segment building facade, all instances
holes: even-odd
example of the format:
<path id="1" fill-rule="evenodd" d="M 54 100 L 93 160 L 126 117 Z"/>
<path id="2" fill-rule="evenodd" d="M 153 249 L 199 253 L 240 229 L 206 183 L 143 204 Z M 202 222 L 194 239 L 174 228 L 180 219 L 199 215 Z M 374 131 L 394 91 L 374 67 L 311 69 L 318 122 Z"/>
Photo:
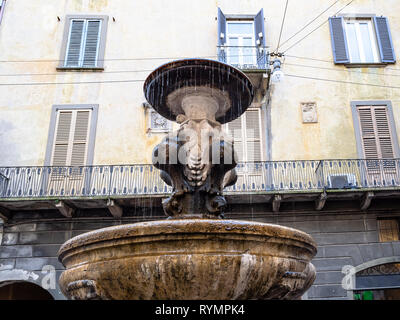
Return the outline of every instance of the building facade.
<path id="1" fill-rule="evenodd" d="M 238 67 L 251 79 L 256 91 L 254 102 L 244 115 L 225 127 L 233 135 L 240 162 L 238 183 L 225 191 L 229 204 L 225 215 L 230 218 L 276 223 L 296 228 L 311 234 L 318 244 L 318 252 L 313 262 L 317 270 L 317 280 L 302 299 L 400 299 L 400 249 L 399 234 L 400 212 L 400 158 L 399 151 L 400 117 L 400 70 L 396 58 L 400 53 L 400 4 L 395 0 L 288 1 L 235 0 L 201 1 L 43 0 L 38 3 L 26 0 L 3 0 L 0 13 L 0 215 L 0 298 L 38 297 L 64 299 L 58 287 L 58 278 L 63 269 L 56 256 L 61 244 L 75 235 L 107 226 L 164 218 L 160 202 L 170 191 L 151 164 L 151 151 L 176 125 L 155 113 L 144 99 L 143 83 L 148 74 L 162 64 L 181 58 L 201 58 L 218 60 Z"/>

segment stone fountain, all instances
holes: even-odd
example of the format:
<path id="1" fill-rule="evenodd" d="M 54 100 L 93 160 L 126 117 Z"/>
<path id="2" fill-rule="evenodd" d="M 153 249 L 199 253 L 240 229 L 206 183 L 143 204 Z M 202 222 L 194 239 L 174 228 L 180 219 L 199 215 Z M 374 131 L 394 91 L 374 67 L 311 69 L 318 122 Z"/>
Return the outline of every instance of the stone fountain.
<path id="1" fill-rule="evenodd" d="M 226 202 L 222 190 L 236 182 L 236 158 L 233 141 L 220 126 L 239 117 L 252 102 L 254 94 L 252 84 L 244 74 L 231 66 L 211 60 L 197 59 L 186 59 L 165 64 L 150 74 L 144 85 L 145 97 L 155 110 L 164 117 L 180 124 L 179 129 L 165 138 L 153 151 L 153 164 L 160 170 L 161 178 L 173 188 L 172 195 L 163 201 L 164 211 L 169 218 L 165 220 L 130 224 L 106 228 L 83 234 L 67 241 L 59 250 L 59 259 L 66 268 L 60 278 L 60 285 L 64 294 L 71 299 L 210 299 L 298 299 L 312 284 L 315 278 L 315 268 L 310 262 L 316 253 L 316 244 L 308 234 L 297 230 L 277 225 L 245 221 L 225 220 L 223 215 Z"/>

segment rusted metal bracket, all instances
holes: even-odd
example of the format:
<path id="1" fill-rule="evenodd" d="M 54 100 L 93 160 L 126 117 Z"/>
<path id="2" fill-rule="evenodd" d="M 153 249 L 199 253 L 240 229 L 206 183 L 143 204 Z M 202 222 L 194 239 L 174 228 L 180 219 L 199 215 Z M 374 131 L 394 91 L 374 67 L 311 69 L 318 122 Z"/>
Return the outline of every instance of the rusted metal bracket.
<path id="1" fill-rule="evenodd" d="M 273 197 L 272 204 L 272 208 L 273 212 L 279 212 L 280 206 L 282 200 L 282 196 L 280 195 L 276 195 Z"/>
<path id="2" fill-rule="evenodd" d="M 69 206 L 63 201 L 58 201 L 55 205 L 55 206 L 59 211 L 62 215 L 68 218 L 72 218 L 73 214 L 75 210 Z"/>
<path id="3" fill-rule="evenodd" d="M 11 214 L 10 210 L 6 209 L 8 208 L 0 207 L 0 218 L 6 222 L 7 222 L 11 215 Z"/>
<path id="4" fill-rule="evenodd" d="M 324 190 L 324 192 L 320 194 L 318 198 L 315 202 L 315 210 L 320 211 L 324 208 L 326 201 L 328 197 L 327 193 Z"/>
<path id="5" fill-rule="evenodd" d="M 123 210 L 122 207 L 121 207 L 115 203 L 115 201 L 111 199 L 108 199 L 107 204 L 107 206 L 111 214 L 114 218 L 121 218 L 123 214 Z"/>
<path id="6" fill-rule="evenodd" d="M 370 205 L 372 200 L 374 197 L 374 192 L 366 192 L 363 196 L 361 200 L 361 210 L 363 211 L 368 209 Z"/>

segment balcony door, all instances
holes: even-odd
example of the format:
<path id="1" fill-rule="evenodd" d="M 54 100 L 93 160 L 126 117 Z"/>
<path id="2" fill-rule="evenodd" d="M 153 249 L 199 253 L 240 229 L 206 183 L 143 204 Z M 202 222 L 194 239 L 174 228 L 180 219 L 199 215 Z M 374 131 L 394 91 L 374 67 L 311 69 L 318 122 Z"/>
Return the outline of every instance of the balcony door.
<path id="1" fill-rule="evenodd" d="M 97 119 L 97 106 L 81 106 L 58 106 L 53 108 L 53 112 L 50 127 L 48 145 L 46 157 L 46 165 L 51 166 L 48 188 L 50 195 L 79 194 L 86 191 L 85 185 L 90 178 L 86 173 L 84 166 L 92 164 L 93 156 L 95 127 L 95 123 Z"/>
<path id="2" fill-rule="evenodd" d="M 362 167 L 362 185 L 370 187 L 379 186 L 396 185 L 400 185 L 398 162 L 394 160 L 391 160 L 399 157 L 397 138 L 391 106 L 389 102 L 367 102 L 363 103 L 353 103 L 353 111 L 355 118 L 355 122 L 357 141 L 359 153 L 364 160 Z"/>
<path id="3" fill-rule="evenodd" d="M 230 64 L 241 69 L 267 69 L 267 57 L 265 49 L 266 43 L 266 36 L 264 26 L 265 22 L 262 8 L 256 15 L 247 15 L 235 14 L 225 15 L 219 7 L 218 10 L 218 57 L 219 61 Z"/>
<path id="4" fill-rule="evenodd" d="M 227 60 L 229 64 L 243 68 L 256 65 L 256 52 L 254 44 L 255 43 L 254 34 L 254 21 L 231 21 L 227 20 L 227 41 L 228 51 Z"/>

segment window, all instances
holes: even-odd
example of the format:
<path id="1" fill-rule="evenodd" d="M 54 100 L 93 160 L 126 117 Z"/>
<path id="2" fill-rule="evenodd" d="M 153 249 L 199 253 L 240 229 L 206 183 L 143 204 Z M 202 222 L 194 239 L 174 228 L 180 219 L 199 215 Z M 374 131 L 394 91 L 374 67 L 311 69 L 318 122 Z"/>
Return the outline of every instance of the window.
<path id="1" fill-rule="evenodd" d="M 0 0 L 0 23 L 1 23 L 4 13 L 5 6 L 6 4 L 6 0 Z"/>
<path id="2" fill-rule="evenodd" d="M 45 165 L 56 166 L 81 166 L 91 164 L 93 159 L 94 139 L 97 117 L 97 106 L 87 105 L 81 105 L 77 106 L 54 106 L 50 126 L 49 137 Z"/>
<path id="3" fill-rule="evenodd" d="M 387 101 L 378 102 L 380 101 L 367 101 L 363 102 L 352 102 L 353 114 L 355 118 L 355 125 L 357 141 L 361 150 L 358 155 L 365 159 L 389 159 L 398 157 L 398 148 L 397 137 L 394 124 L 391 103 Z"/>
<path id="4" fill-rule="evenodd" d="M 400 240 L 399 236 L 400 232 L 399 225 L 399 221 L 400 219 L 380 219 L 378 221 L 379 237 L 379 241 L 382 242 L 398 241 Z"/>
<path id="5" fill-rule="evenodd" d="M 336 64 L 368 64 L 395 63 L 396 61 L 388 20 L 386 17 L 365 16 L 350 17 L 333 17 L 329 18 L 334 59 Z"/>
<path id="6" fill-rule="evenodd" d="M 242 116 L 225 125 L 225 128 L 234 140 L 234 148 L 237 154 L 239 163 L 236 169 L 238 177 L 236 185 L 239 189 L 246 190 L 247 187 L 257 186 L 261 186 L 265 184 L 265 177 L 262 170 L 260 169 L 259 162 L 264 161 L 262 131 L 261 108 L 249 108 Z"/>
<path id="7" fill-rule="evenodd" d="M 218 53 L 219 61 L 224 62 L 243 69 L 265 69 L 267 61 L 265 47 L 265 39 L 264 22 L 263 9 L 260 10 L 257 15 L 224 15 L 220 8 L 218 11 Z"/>
<path id="8" fill-rule="evenodd" d="M 261 110 L 258 108 L 249 108 L 242 116 L 227 124 L 226 127 L 229 133 L 234 139 L 234 147 L 237 153 L 239 162 L 258 162 L 263 161 L 261 126 Z"/>
<path id="9" fill-rule="evenodd" d="M 227 58 L 227 62 L 232 65 L 248 66 L 256 65 L 256 55 L 254 43 L 254 28 L 253 21 L 227 21 L 227 45 L 228 51 Z"/>
<path id="10" fill-rule="evenodd" d="M 399 148 L 392 110 L 390 101 L 357 101 L 352 103 L 352 108 L 354 125 L 359 158 L 367 160 L 360 162 L 360 176 L 362 181 L 362 185 L 366 187 L 387 186 L 397 186 L 399 165 L 397 160 L 389 160 L 399 157 Z"/>
<path id="11" fill-rule="evenodd" d="M 350 63 L 379 63 L 380 61 L 378 54 L 377 43 L 375 33 L 373 30 L 372 21 L 369 19 L 364 19 L 360 20 L 354 19 L 346 19 L 345 21 L 346 39 L 348 44 L 350 60 Z"/>
<path id="12" fill-rule="evenodd" d="M 58 69 L 102 69 L 104 65 L 104 59 L 105 41 L 108 17 L 104 16 L 93 16 L 89 17 L 71 16 L 67 16 L 62 49 L 61 62 Z"/>

